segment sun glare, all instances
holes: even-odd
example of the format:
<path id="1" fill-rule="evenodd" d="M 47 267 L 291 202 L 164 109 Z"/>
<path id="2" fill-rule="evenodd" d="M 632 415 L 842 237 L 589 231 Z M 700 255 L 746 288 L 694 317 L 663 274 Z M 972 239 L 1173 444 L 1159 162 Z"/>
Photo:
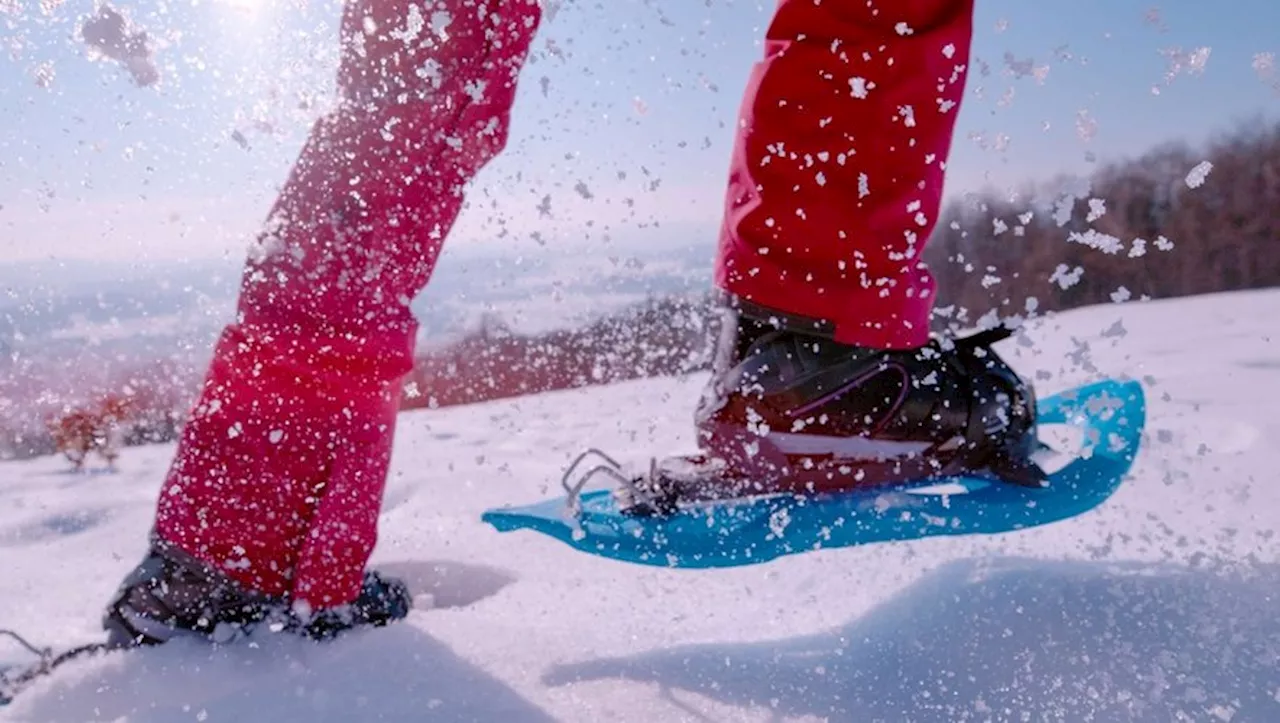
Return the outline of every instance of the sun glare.
<path id="1" fill-rule="evenodd" d="M 239 14 L 253 16 L 260 14 L 267 0 L 218 0 L 219 3 L 229 8 Z"/>

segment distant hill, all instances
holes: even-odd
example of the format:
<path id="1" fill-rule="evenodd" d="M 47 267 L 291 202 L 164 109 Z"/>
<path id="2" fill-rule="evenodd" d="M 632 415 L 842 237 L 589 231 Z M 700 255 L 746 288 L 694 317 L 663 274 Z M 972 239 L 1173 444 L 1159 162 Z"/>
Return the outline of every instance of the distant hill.
<path id="1" fill-rule="evenodd" d="M 948 205 L 924 256 L 940 282 L 935 327 L 969 327 L 998 318 L 1032 317 L 1067 308 L 1280 285 L 1280 174 L 1280 125 L 1241 124 L 1201 149 L 1172 144 L 1103 167 L 1090 179 L 1052 179 L 1011 199 L 995 192 L 971 195 Z M 493 247 L 447 249 L 428 289 L 413 304 L 422 324 L 418 361 L 404 392 L 405 407 L 441 406 L 705 369 L 718 322 L 709 301 L 714 238 L 679 245 L 589 254 L 565 250 L 507 257 Z M 215 334 L 232 311 L 240 266 L 228 262 L 163 269 L 122 266 L 98 268 L 50 263 L 0 269 L 0 458 L 48 451 L 39 421 L 79 401 L 126 389 L 146 389 L 154 403 L 183 409 L 193 395 Z M 168 420 L 170 408 L 154 415 Z"/>

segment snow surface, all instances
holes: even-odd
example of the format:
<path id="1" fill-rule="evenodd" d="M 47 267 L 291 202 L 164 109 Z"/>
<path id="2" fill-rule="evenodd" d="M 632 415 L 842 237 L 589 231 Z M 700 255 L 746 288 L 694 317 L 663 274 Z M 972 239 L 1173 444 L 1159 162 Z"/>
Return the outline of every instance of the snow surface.
<path id="1" fill-rule="evenodd" d="M 557 495 L 560 469 L 585 446 L 598 446 L 632 462 L 692 448 L 690 416 L 705 376 L 652 380 L 402 415 L 375 564 L 409 578 L 420 605 L 405 623 L 318 646 L 278 637 L 220 650 L 184 643 L 77 662 L 25 692 L 0 718 L 25 721 L 688 720 L 693 721 L 872 720 L 1280 721 L 1280 485 L 1274 441 L 1280 433 L 1280 292 L 1266 291 L 1091 308 L 1037 321 L 1027 335 L 1004 342 L 1002 351 L 1047 394 L 1106 374 L 1144 379 L 1150 404 L 1148 437 L 1131 480 L 1101 509 L 1061 524 L 995 537 L 938 539 L 809 553 L 754 567 L 700 571 L 653 569 L 594 558 L 532 533 L 498 534 L 478 520 L 485 508 Z M 153 498 L 174 449 L 156 446 L 126 449 L 119 473 L 71 473 L 55 458 L 0 464 L 0 624 L 60 647 L 96 638 L 101 606 L 143 551 Z M 22 661 L 23 651 L 0 640 L 0 661 Z"/>

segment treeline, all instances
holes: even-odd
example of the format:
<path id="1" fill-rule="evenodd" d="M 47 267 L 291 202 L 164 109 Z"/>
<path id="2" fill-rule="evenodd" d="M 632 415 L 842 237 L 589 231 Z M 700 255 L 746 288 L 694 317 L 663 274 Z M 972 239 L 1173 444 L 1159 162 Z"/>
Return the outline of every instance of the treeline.
<path id="1" fill-rule="evenodd" d="M 949 204 L 924 256 L 938 279 L 943 323 L 949 307 L 969 322 L 993 311 L 1003 316 L 1072 308 L 1092 304 L 1169 297 L 1280 285 L 1280 175 L 1280 124 L 1247 124 L 1197 150 L 1183 143 L 1159 147 L 1138 158 L 1101 167 L 1086 184 L 1061 181 L 1011 199 L 987 192 Z"/>
<path id="2" fill-rule="evenodd" d="M 712 312 L 709 296 L 656 297 L 578 328 L 532 335 L 516 334 L 495 317 L 486 317 L 477 330 L 449 347 L 420 356 L 407 381 L 403 405 L 406 409 L 447 406 L 657 376 L 678 375 L 706 368 L 719 320 Z"/>

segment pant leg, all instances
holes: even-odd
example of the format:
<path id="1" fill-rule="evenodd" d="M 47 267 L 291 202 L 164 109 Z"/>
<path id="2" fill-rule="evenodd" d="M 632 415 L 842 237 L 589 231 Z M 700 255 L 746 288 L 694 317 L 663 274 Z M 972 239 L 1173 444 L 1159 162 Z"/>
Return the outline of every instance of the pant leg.
<path id="1" fill-rule="evenodd" d="M 294 601 L 305 601 L 313 609 L 324 609 L 352 601 L 359 591 L 365 566 L 377 540 L 377 524 L 392 452 L 399 394 L 389 393 L 366 400 L 367 407 L 351 414 L 339 413 L 336 432 L 330 442 L 336 449 L 323 494 L 317 497 L 314 514 L 298 547 L 291 596 Z"/>
<path id="2" fill-rule="evenodd" d="M 157 506 L 157 534 L 256 591 L 288 596 L 320 609 L 355 598 L 375 539 L 400 380 L 411 368 L 416 324 L 408 304 L 426 284 L 443 242 L 463 204 L 463 186 L 505 146 L 517 79 L 541 16 L 537 0 L 439 0 L 425 5 L 404 0 L 353 0 L 345 5 L 338 84 L 342 100 L 339 107 L 316 123 L 271 213 L 243 274 L 235 322 L 227 326 L 217 346 L 192 422 L 186 428 Z"/>
<path id="3" fill-rule="evenodd" d="M 939 215 L 945 168 L 969 61 L 973 0 L 910 0 L 870 3 L 859 0 L 781 0 L 767 35 L 765 58 L 753 68 L 742 107 L 730 170 L 716 276 L 717 285 L 739 299 L 785 313 L 819 320 L 832 327 L 837 341 L 883 348 L 910 348 L 926 342 L 936 283 L 919 258 Z"/>

